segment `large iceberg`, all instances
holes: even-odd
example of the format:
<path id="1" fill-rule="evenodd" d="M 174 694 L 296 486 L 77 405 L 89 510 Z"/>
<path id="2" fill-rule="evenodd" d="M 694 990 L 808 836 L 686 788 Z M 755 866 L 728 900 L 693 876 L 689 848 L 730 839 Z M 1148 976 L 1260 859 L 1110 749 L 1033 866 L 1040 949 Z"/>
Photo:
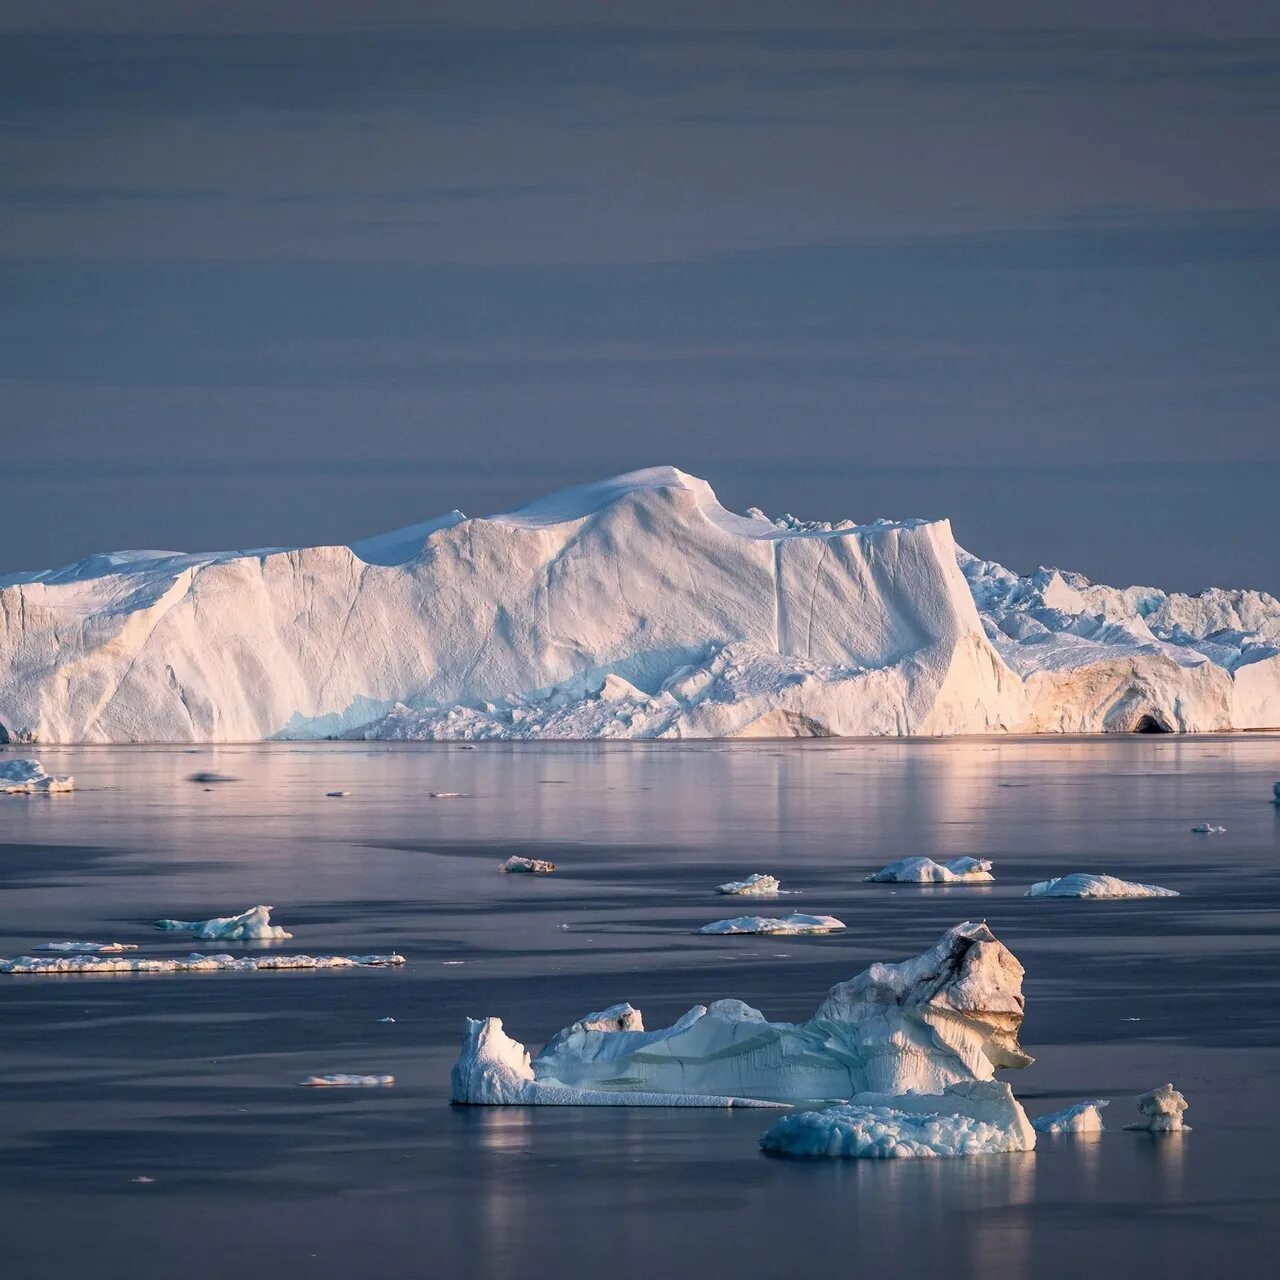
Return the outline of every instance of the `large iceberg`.
<path id="1" fill-rule="evenodd" d="M 954 1083 L 991 1080 L 996 1069 L 1030 1064 L 1016 1038 L 1023 1019 L 1022 966 L 984 924 L 964 923 L 948 931 L 935 946 L 915 958 L 897 964 L 878 964 L 831 988 L 811 1019 L 800 1024 L 767 1021 L 761 1012 L 733 998 L 695 1006 L 668 1028 L 646 1032 L 639 1012 L 624 1004 L 577 1021 L 554 1036 L 536 1057 L 506 1034 L 499 1018 L 468 1019 L 461 1053 L 452 1075 L 451 1100 L 467 1104 L 730 1105 L 742 1100 L 795 1102 L 846 1099 L 858 1093 L 938 1093 Z"/>
<path id="2" fill-rule="evenodd" d="M 26 759 L 0 760 L 0 794 L 46 794 L 72 791 L 74 787 L 74 777 L 49 775 L 38 760 Z"/>
<path id="3" fill-rule="evenodd" d="M 1151 898 L 1180 896 L 1178 891 L 1154 885 L 1127 881 L 1111 875 L 1088 873 L 1074 873 L 1035 883 L 1025 891 L 1024 897 L 1103 898 L 1117 899 L 1124 898 Z"/>
<path id="4" fill-rule="evenodd" d="M 155 922 L 157 928 L 162 930 L 188 932 L 200 940 L 211 941 L 288 940 L 294 936 L 282 927 L 270 924 L 270 913 L 274 908 L 268 905 L 257 905 L 235 916 L 220 917 L 202 921 L 185 921 L 173 919 L 162 919 Z"/>
<path id="5" fill-rule="evenodd" d="M 993 881 L 992 864 L 989 860 L 965 856 L 946 863 L 939 863 L 929 857 L 911 857 L 899 860 L 866 877 L 866 882 L 887 883 L 937 884 L 986 882 Z"/>
<path id="6" fill-rule="evenodd" d="M 798 1157 L 891 1158 L 954 1157 L 1029 1151 L 1035 1147 L 1035 1130 L 1007 1084 L 994 1081 L 970 1081 L 950 1085 L 940 1094 L 887 1095 L 870 1093 L 856 1095 L 850 1102 L 820 1111 L 803 1111 L 782 1117 L 760 1138 L 760 1146 L 766 1153 Z"/>
<path id="7" fill-rule="evenodd" d="M 680 738 L 1236 729 L 1280 726 L 1280 602 L 1263 593 L 1225 590 L 1184 597 L 1141 587 L 1120 591 L 1046 569 L 1026 579 L 958 549 L 947 520 L 806 523 L 724 510 L 707 483 L 671 467 L 657 467 L 559 493 L 509 513 L 471 520 L 456 512 L 396 533 L 343 545 L 194 554 L 152 551 L 99 554 L 65 568 L 0 577 L 0 741 L 85 742 L 249 740 L 350 734 L 372 738 Z"/>

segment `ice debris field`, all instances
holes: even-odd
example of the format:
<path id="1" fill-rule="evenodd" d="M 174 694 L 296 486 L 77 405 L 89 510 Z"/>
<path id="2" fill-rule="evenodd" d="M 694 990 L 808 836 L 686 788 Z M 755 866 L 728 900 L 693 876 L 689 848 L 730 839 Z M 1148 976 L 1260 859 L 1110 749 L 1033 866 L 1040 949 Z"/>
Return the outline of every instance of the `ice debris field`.
<path id="1" fill-rule="evenodd" d="M 1113 588 L 1049 568 L 1024 576 L 958 548 L 947 520 L 805 522 L 726 511 L 706 482 L 671 467 L 654 467 L 551 495 L 512 512 L 474 519 L 456 511 L 403 530 L 342 545 L 205 553 L 126 551 L 99 554 L 62 568 L 0 577 L 0 742 L 201 742 L 349 736 L 378 739 L 693 738 L 984 733 L 1194 732 L 1280 727 L 1280 601 L 1263 592 L 1219 588 L 1188 596 L 1147 587 Z M 0 789 L 57 791 L 57 780 L 0 778 Z"/>

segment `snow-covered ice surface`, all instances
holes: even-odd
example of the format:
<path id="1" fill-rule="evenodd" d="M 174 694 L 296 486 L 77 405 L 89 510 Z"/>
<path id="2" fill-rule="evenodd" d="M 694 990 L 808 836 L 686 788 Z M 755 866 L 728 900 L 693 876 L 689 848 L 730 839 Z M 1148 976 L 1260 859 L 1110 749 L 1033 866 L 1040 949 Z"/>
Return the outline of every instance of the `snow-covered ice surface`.
<path id="1" fill-rule="evenodd" d="M 760 1148 L 771 1154 L 799 1157 L 828 1157 L 877 1159 L 951 1157 L 999 1154 L 1033 1150 L 1036 1133 L 1007 1083 L 993 1081 L 972 1081 L 950 1085 L 939 1094 L 888 1095 L 864 1092 L 846 1103 L 821 1111 L 803 1111 L 781 1118 L 760 1138 Z"/>
<path id="2" fill-rule="evenodd" d="M 138 945 L 114 942 L 106 943 L 91 941 L 69 940 L 42 943 L 35 946 L 34 951 L 64 954 L 118 954 L 139 949 Z"/>
<path id="3" fill-rule="evenodd" d="M 784 892 L 778 879 L 774 876 L 760 873 L 753 873 L 742 880 L 729 882 L 716 886 L 715 890 L 718 894 L 736 896 L 778 896 Z"/>
<path id="4" fill-rule="evenodd" d="M 383 1087 L 395 1084 L 395 1076 L 388 1074 L 365 1074 L 333 1073 L 324 1075 L 315 1075 L 305 1078 L 299 1082 L 300 1085 L 310 1087 Z"/>
<path id="5" fill-rule="evenodd" d="M 1104 1128 L 1100 1110 L 1110 1104 L 1108 1099 L 1095 1099 L 1074 1104 L 1065 1108 L 1033 1118 L 1031 1122 L 1037 1132 L 1051 1134 L 1067 1134 L 1099 1132 Z"/>
<path id="6" fill-rule="evenodd" d="M 257 905 L 235 916 L 220 917 L 202 921 L 185 921 L 173 919 L 160 919 L 155 922 L 155 927 L 162 930 L 186 932 L 203 941 L 289 940 L 294 936 L 282 927 L 271 924 L 270 914 L 274 908 L 267 905 Z"/>
<path id="7" fill-rule="evenodd" d="M 1087 873 L 1074 873 L 1033 884 L 1025 893 L 1025 897 L 1094 898 L 1159 898 L 1180 896 L 1180 892 L 1159 886 L 1128 881 L 1110 875 Z"/>
<path id="8" fill-rule="evenodd" d="M 499 870 L 508 873 L 549 874 L 555 871 L 555 863 L 546 860 L 529 858 L 521 855 L 513 855 L 499 865 Z"/>
<path id="9" fill-rule="evenodd" d="M 899 860 L 866 877 L 866 882 L 887 883 L 937 884 L 986 882 L 993 881 L 992 863 L 985 859 L 964 856 L 945 863 L 940 863 L 928 857 L 912 857 Z"/>
<path id="10" fill-rule="evenodd" d="M 0 759 L 0 794 L 45 794 L 74 791 L 74 778 L 70 776 L 56 776 L 48 774 L 39 761 L 32 759 Z"/>
<path id="11" fill-rule="evenodd" d="M 802 913 L 792 913 L 784 917 L 742 916 L 708 923 L 697 931 L 701 934 L 722 935 L 755 934 L 790 935 L 796 936 L 827 933 L 842 930 L 847 926 L 834 916 Z"/>
<path id="12" fill-rule="evenodd" d="M 947 520 L 806 522 L 727 512 L 706 482 L 672 467 L 654 467 L 573 489 L 485 519 L 450 515 L 348 545 L 193 554 L 130 551 L 96 555 L 65 568 L 0 577 L 0 740 L 55 742 L 240 741 L 353 734 L 370 739 L 693 738 L 1238 729 L 1280 726 L 1280 602 L 1262 592 L 1212 590 L 1193 597 L 1144 588 L 1113 589 L 1052 569 L 1024 577 L 958 549 Z"/>
<path id="13" fill-rule="evenodd" d="M 707 1105 L 724 1105 L 726 1099 L 799 1100 L 846 1098 L 855 1093 L 938 1092 L 957 1082 L 990 1080 L 996 1068 L 1027 1066 L 1031 1061 L 1016 1040 L 1022 1022 L 1021 965 L 984 924 L 965 923 L 952 929 L 930 950 L 898 964 L 878 964 L 832 989 L 806 1024 L 770 1023 L 759 1010 L 733 998 L 695 1006 L 670 1027 L 646 1032 L 638 1011 L 625 1004 L 576 1022 L 555 1035 L 536 1058 L 506 1034 L 499 1018 L 468 1019 L 461 1055 L 453 1070 L 451 1096 L 454 1102 L 493 1105 L 536 1103 L 574 1104 L 581 1092 L 605 1094 L 616 1105 L 653 1105 L 651 1097 L 709 1098 Z"/>
<path id="14" fill-rule="evenodd" d="M 279 970 L 336 969 L 399 966 L 405 963 L 404 957 L 395 953 L 345 956 L 271 955 L 252 957 L 222 953 L 210 954 L 192 953 L 184 957 L 121 957 L 113 955 L 75 955 L 52 957 L 21 956 L 13 959 L 0 959 L 0 974 L 133 974 L 218 972 L 233 973 Z"/>
<path id="15" fill-rule="evenodd" d="M 1183 1117 L 1188 1107 L 1187 1099 L 1169 1083 L 1165 1083 L 1140 1096 L 1137 1100 L 1137 1107 L 1144 1119 L 1125 1126 L 1126 1130 L 1157 1132 L 1177 1132 L 1191 1129 L 1184 1122 Z"/>

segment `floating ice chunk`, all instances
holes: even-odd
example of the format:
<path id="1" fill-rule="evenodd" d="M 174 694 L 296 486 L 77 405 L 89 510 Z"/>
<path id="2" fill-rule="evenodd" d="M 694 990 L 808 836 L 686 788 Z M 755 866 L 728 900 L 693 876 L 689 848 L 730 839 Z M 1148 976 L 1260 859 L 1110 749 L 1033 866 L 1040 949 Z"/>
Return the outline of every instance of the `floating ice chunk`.
<path id="1" fill-rule="evenodd" d="M 549 861 L 538 859 L 533 859 L 517 855 L 510 857 L 498 866 L 500 871 L 511 873 L 523 873 L 546 874 L 554 872 L 555 864 Z"/>
<path id="2" fill-rule="evenodd" d="M 780 883 L 773 875 L 755 873 L 740 881 L 731 881 L 716 887 L 716 892 L 725 895 L 756 896 L 777 896 L 783 893 Z"/>
<path id="3" fill-rule="evenodd" d="M 1053 1134 L 1100 1132 L 1104 1129 L 1100 1109 L 1109 1105 L 1109 1099 L 1095 1099 L 1074 1104 L 1060 1110 L 1034 1118 L 1031 1122 L 1037 1132 Z"/>
<path id="4" fill-rule="evenodd" d="M 746 934 L 801 935 L 828 933 L 846 928 L 843 922 L 832 916 L 793 913 L 784 917 L 743 916 L 709 923 L 696 931 L 700 934 Z"/>
<path id="5" fill-rule="evenodd" d="M 184 921 L 168 919 L 156 921 L 156 927 L 163 930 L 188 932 L 202 940 L 244 941 L 249 940 L 287 940 L 294 936 L 281 927 L 270 924 L 271 906 L 259 905 L 235 916 L 221 917 L 203 921 Z"/>
<path id="6" fill-rule="evenodd" d="M 340 798 L 349 797 L 352 793 L 346 790 L 336 790 L 325 793 L 327 798 Z"/>
<path id="7" fill-rule="evenodd" d="M 1137 1098 L 1137 1106 L 1144 1119 L 1124 1127 L 1128 1130 L 1159 1132 L 1171 1132 L 1191 1129 L 1183 1122 L 1183 1114 L 1188 1108 L 1187 1099 L 1170 1084 L 1166 1083 Z"/>
<path id="8" fill-rule="evenodd" d="M 212 771 L 201 771 L 189 775 L 188 780 L 192 782 L 206 784 L 235 782 L 240 780 L 234 776 Z"/>
<path id="9" fill-rule="evenodd" d="M 832 987 L 809 1023 L 769 1023 L 761 1012 L 732 998 L 694 1007 L 670 1027 L 645 1032 L 639 1012 L 624 1004 L 581 1019 L 556 1034 L 532 1063 L 525 1047 L 506 1035 L 499 1019 L 468 1020 L 463 1047 L 451 1079 L 453 1101 L 482 1104 L 601 1102 L 581 1097 L 584 1089 L 618 1105 L 659 1105 L 647 1099 L 711 1099 L 705 1105 L 725 1105 L 728 1099 L 786 1100 L 843 1099 L 866 1090 L 897 1094 L 911 1090 L 934 1093 L 961 1081 L 990 1080 L 996 1068 L 1027 1066 L 1031 1061 L 1016 1040 L 1023 1016 L 1022 967 L 984 924 L 965 923 L 947 932 L 933 948 L 900 964 L 877 964 L 850 980 Z"/>
<path id="10" fill-rule="evenodd" d="M 970 857 L 960 857 L 946 863 L 939 863 L 928 857 L 909 857 L 892 863 L 864 879 L 868 882 L 881 883 L 912 883 L 919 884 L 993 881 L 992 864 L 989 860 Z"/>
<path id="11" fill-rule="evenodd" d="M 465 794 L 460 792 L 433 791 L 429 793 L 430 797 L 435 799 L 458 798 L 463 798 Z"/>
<path id="12" fill-rule="evenodd" d="M 1034 884 L 1024 893 L 1027 897 L 1103 898 L 1152 898 L 1180 896 L 1178 891 L 1152 885 L 1127 881 L 1113 876 L 1087 873 L 1074 873 Z"/>
<path id="13" fill-rule="evenodd" d="M 138 950 L 137 944 L 109 943 L 102 943 L 91 941 L 56 941 L 38 944 L 33 950 L 41 952 L 80 954 L 117 954 Z"/>
<path id="14" fill-rule="evenodd" d="M 1272 803 L 1276 805 L 1280 805 L 1280 781 L 1273 784 L 1273 794 Z"/>
<path id="15" fill-rule="evenodd" d="M 393 1016 L 389 1016 L 378 1019 L 378 1023 L 389 1024 L 393 1024 L 397 1021 Z"/>
<path id="16" fill-rule="evenodd" d="M 300 1081 L 300 1085 L 311 1087 L 379 1087 L 394 1085 L 394 1076 L 389 1074 L 358 1074 L 334 1073 L 332 1074 L 311 1076 Z"/>
<path id="17" fill-rule="evenodd" d="M 888 1095 L 868 1093 L 855 1096 L 850 1102 L 818 1112 L 808 1111 L 785 1116 L 760 1138 L 760 1147 L 768 1153 L 800 1157 L 832 1157 L 886 1159 L 972 1156 L 1033 1150 L 1036 1133 L 1007 1083 L 993 1081 L 969 1081 L 948 1086 L 941 1094 Z"/>
<path id="18" fill-rule="evenodd" d="M 1201 823 L 1191 828 L 1192 833 L 1205 834 L 1225 834 L 1226 830 L 1225 826 L 1218 826 L 1208 823 Z"/>
<path id="19" fill-rule="evenodd" d="M 57 776 L 48 774 L 39 761 L 31 759 L 0 760 L 0 794 L 48 794 L 74 791 L 74 776 Z"/>
<path id="20" fill-rule="evenodd" d="M 344 956 L 273 955 L 241 956 L 226 953 L 210 954 L 192 953 L 183 958 L 121 957 L 106 955 L 85 955 L 50 957 L 21 956 L 11 960 L 0 959 L 0 974 L 56 974 L 230 972 L 238 973 L 277 970 L 399 966 L 405 964 L 405 958 L 396 953 Z"/>

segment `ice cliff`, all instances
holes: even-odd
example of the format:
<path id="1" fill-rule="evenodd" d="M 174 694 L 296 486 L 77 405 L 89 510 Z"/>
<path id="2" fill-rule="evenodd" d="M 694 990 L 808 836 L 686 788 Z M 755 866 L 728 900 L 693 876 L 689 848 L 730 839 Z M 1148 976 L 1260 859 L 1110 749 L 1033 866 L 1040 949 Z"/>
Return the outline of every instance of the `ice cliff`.
<path id="1" fill-rule="evenodd" d="M 1024 578 L 958 549 L 946 520 L 824 524 L 727 512 L 705 482 L 672 468 L 653 468 L 556 494 L 510 513 L 470 520 L 458 512 L 352 545 L 202 554 L 134 550 L 93 556 L 66 568 L 0 577 L 0 742 L 220 741 L 350 734 L 382 738 L 695 737 L 1201 730 L 1280 726 L 1280 602 L 1260 592 L 1212 591 L 1191 598 L 1139 587 L 1121 591 L 1050 570 Z"/>

